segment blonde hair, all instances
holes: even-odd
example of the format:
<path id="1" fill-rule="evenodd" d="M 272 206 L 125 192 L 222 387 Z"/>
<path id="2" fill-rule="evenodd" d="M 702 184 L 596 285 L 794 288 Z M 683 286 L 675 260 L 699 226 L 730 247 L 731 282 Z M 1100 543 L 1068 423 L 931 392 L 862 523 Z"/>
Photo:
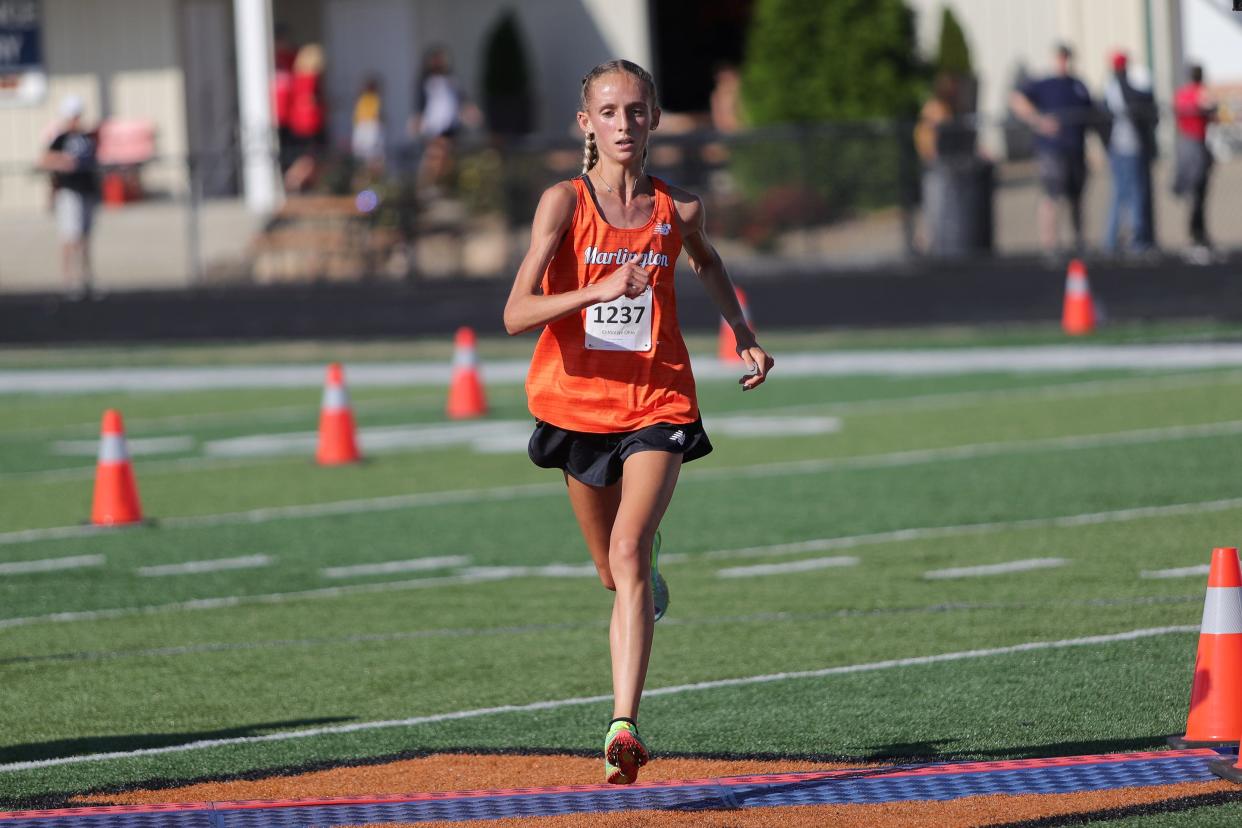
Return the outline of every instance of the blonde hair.
<path id="1" fill-rule="evenodd" d="M 300 74 L 321 74 L 325 64 L 323 48 L 318 44 L 313 43 L 302 46 L 297 52 L 292 70 Z"/>
<path id="2" fill-rule="evenodd" d="M 625 72 L 635 77 L 646 86 L 650 103 L 654 109 L 658 104 L 656 88 L 653 76 L 640 66 L 628 60 L 617 59 L 602 63 L 593 68 L 582 78 L 580 98 L 580 111 L 587 112 L 590 87 L 599 77 L 616 72 Z M 583 164 L 582 173 L 585 174 L 597 164 L 599 159 L 598 149 L 594 133 L 588 131 L 584 140 Z M 647 148 L 645 145 L 642 160 L 644 169 L 647 161 Z"/>

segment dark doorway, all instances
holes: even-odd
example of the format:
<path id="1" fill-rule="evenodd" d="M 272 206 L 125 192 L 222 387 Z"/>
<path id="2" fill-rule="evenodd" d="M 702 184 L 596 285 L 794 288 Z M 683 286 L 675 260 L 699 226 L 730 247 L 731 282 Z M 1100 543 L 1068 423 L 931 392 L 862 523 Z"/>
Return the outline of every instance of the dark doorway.
<path id="1" fill-rule="evenodd" d="M 721 64 L 739 66 L 744 56 L 745 40 L 754 0 L 678 0 L 674 2 L 653 0 L 649 4 L 656 78 L 663 108 L 676 112 L 707 112 L 716 70 Z"/>

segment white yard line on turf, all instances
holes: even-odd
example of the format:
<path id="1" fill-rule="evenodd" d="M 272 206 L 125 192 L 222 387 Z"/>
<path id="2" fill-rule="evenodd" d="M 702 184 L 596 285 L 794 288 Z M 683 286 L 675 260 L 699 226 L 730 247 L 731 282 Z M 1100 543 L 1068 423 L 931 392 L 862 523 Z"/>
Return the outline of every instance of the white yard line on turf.
<path id="1" fill-rule="evenodd" d="M 211 469 L 244 467 L 269 464 L 274 461 L 287 462 L 288 458 L 218 457 L 192 457 L 138 461 L 138 473 L 143 476 L 166 472 L 197 471 Z M 77 480 L 89 480 L 96 475 L 96 465 L 15 472 L 0 472 L 0 482 L 19 481 L 38 483 L 50 483 Z"/>
<path id="2" fill-rule="evenodd" d="M 1032 453 L 1044 450 L 1067 451 L 1210 437 L 1242 435 L 1242 419 L 1208 424 L 1142 429 L 1108 433 L 1045 438 L 1019 441 L 1002 441 L 848 457 L 798 461 L 790 461 L 703 470 L 689 470 L 684 477 L 695 479 L 747 477 L 768 477 L 778 475 L 813 474 L 840 469 L 865 469 L 901 467 L 950 460 L 968 460 L 1012 454 Z"/>
<path id="3" fill-rule="evenodd" d="M 827 568 L 855 566 L 859 563 L 859 558 L 848 556 L 805 559 L 777 564 L 769 564 L 735 567 L 722 569 L 717 572 L 717 577 L 724 578 L 738 578 L 807 572 Z"/>
<path id="4" fill-rule="evenodd" d="M 923 577 L 930 580 L 978 577 L 1061 567 L 1070 562 L 1062 558 L 1036 558 L 1018 560 L 995 564 L 947 568 L 924 572 Z"/>
<path id="5" fill-rule="evenodd" d="M 1151 345 L 1068 345 L 785 353 L 781 356 L 779 371 L 785 377 L 865 375 L 891 376 L 946 375 L 986 372 L 1009 373 L 1114 369 L 1149 370 L 1230 367 L 1242 366 L 1242 345 L 1204 343 Z M 203 366 L 26 370 L 0 370 L 0 393 L 80 394 L 94 392 L 206 390 L 230 388 L 318 388 L 323 382 L 323 365 L 277 365 Z M 447 361 L 440 364 L 354 362 L 348 366 L 348 381 L 352 387 L 439 386 L 449 383 L 452 367 Z M 519 383 L 526 377 L 528 360 L 489 360 L 481 371 L 488 382 Z M 692 359 L 694 374 L 701 379 L 734 378 L 739 374 L 736 366 L 710 358 Z"/>
<path id="6" fill-rule="evenodd" d="M 138 575 L 146 577 L 156 577 L 189 574 L 196 574 L 219 571 L 266 567 L 273 563 L 273 557 L 263 554 L 230 558 L 202 560 L 171 564 L 140 567 L 137 571 Z"/>
<path id="7" fill-rule="evenodd" d="M 767 557 L 802 553 L 831 551 L 862 546 L 944 538 L 968 535 L 979 535 L 1036 528 L 1058 528 L 1124 522 L 1155 518 L 1181 516 L 1242 509 L 1242 498 L 1228 499 L 1148 507 L 1141 507 L 1056 517 L 945 526 L 912 528 L 850 536 L 841 536 L 765 546 L 712 550 L 697 556 L 710 560 Z"/>
<path id="8" fill-rule="evenodd" d="M 129 658 L 173 657 L 203 653 L 341 646 L 406 641 L 431 638 L 454 638 L 535 635 L 556 632 L 571 632 L 608 627 L 606 618 L 594 622 L 552 623 L 494 627 L 446 627 L 384 633 L 359 634 L 328 638 L 260 640 L 244 642 L 206 642 L 194 644 L 111 651 L 44 652 L 33 655 L 0 657 L 0 666 L 37 662 L 64 663 Z M 913 607 L 845 608 L 814 613 L 770 612 L 723 616 L 674 617 L 662 619 L 661 626 L 733 626 L 759 624 L 819 622 L 832 619 L 889 616 L 904 616 L 966 612 L 1021 610 L 1059 611 L 1072 607 L 1098 608 L 1202 603 L 1202 592 L 1188 595 L 1148 596 L 1108 599 L 1101 598 L 1041 603 L 1014 602 L 944 603 Z"/>
<path id="9" fill-rule="evenodd" d="M 1185 634 L 1199 631 L 1199 626 L 1184 625 L 1139 629 L 1117 633 L 1048 641 L 1035 641 L 1013 645 L 894 659 L 818 669 L 729 678 L 647 689 L 643 692 L 646 697 L 665 696 L 768 683 L 846 675 L 1047 650 L 1118 643 L 1174 634 Z M 204 740 L 156 748 L 61 757 L 0 765 L 0 772 L 7 773 L 61 765 L 169 754 L 232 745 L 287 741 L 297 739 L 461 720 L 493 715 L 533 712 L 604 703 L 612 699 L 612 695 L 598 695 L 448 712 L 395 720 L 365 722 L 245 737 Z"/>
<path id="10" fill-rule="evenodd" d="M 1205 576 L 1210 574 L 1210 566 L 1206 564 L 1158 570 L 1144 570 L 1140 572 L 1140 578 L 1147 579 L 1172 579 L 1196 576 Z"/>
<path id="11" fill-rule="evenodd" d="M 1242 498 L 1165 506 L 1143 507 L 1056 517 L 938 527 L 915 528 L 852 536 L 844 536 L 760 547 L 751 547 L 676 555 L 677 561 L 762 557 L 968 535 L 976 535 L 1033 528 L 1083 526 L 1242 509 Z M 532 567 L 474 567 L 452 576 L 337 587 L 297 592 L 209 598 L 168 604 L 66 612 L 0 619 L 0 629 L 34 624 L 108 620 L 138 615 L 232 607 L 247 604 L 275 604 L 307 599 L 332 598 L 367 592 L 383 592 L 504 580 L 517 577 L 572 577 L 594 574 L 591 564 L 552 564 Z M 672 562 L 674 554 L 662 555 L 666 563 Z"/>
<path id="12" fill-rule="evenodd" d="M 102 566 L 105 562 L 105 556 L 101 554 L 92 554 L 57 558 L 0 563 L 0 575 L 12 575 L 51 572 L 90 567 Z"/>
<path id="13" fill-rule="evenodd" d="M 403 560 L 322 568 L 319 573 L 326 578 L 345 578 L 405 572 L 464 567 L 468 565 L 471 559 L 467 556 L 449 556 L 429 557 Z"/>
<path id="14" fill-rule="evenodd" d="M 482 570 L 447 576 L 322 588 L 295 592 L 204 598 L 166 604 L 136 607 L 54 613 L 46 615 L 0 619 L 0 629 L 15 627 L 47 622 L 55 623 L 108 620 L 138 615 L 156 614 L 165 612 L 203 610 L 258 604 L 279 604 L 298 600 L 332 598 L 361 594 L 390 592 L 486 582 L 506 579 L 514 576 L 508 571 Z"/>
<path id="15" fill-rule="evenodd" d="M 1006 442 L 994 442 L 817 460 L 766 463 L 701 470 L 687 469 L 681 480 L 692 481 L 821 473 L 836 470 L 902 467 L 951 460 L 963 460 L 1049 450 L 1070 451 L 1120 445 L 1131 445 L 1242 434 L 1242 420 L 1190 425 Z M 257 509 L 240 512 L 163 518 L 157 522 L 164 528 L 198 527 L 385 511 L 452 504 L 504 501 L 558 494 L 564 491 L 563 484 L 527 484 L 478 489 L 453 490 Z M 87 536 L 100 533 L 99 526 L 68 526 L 14 531 L 0 534 L 0 545 Z"/>
<path id="16" fill-rule="evenodd" d="M 988 401 L 1020 402 L 1026 399 L 1045 401 L 1087 398 L 1103 394 L 1136 391 L 1161 391 L 1236 383 L 1242 380 L 1242 372 L 1230 372 L 1178 374 L 1168 376 L 1144 377 L 1048 384 L 1010 388 L 939 393 L 841 402 L 823 402 L 737 410 L 730 416 L 777 415 L 816 412 L 834 415 L 883 413 L 897 411 L 950 409 Z M 262 465 L 272 462 L 270 457 L 253 455 L 240 457 L 193 457 L 162 461 L 145 461 L 140 464 L 142 474 Z M 33 482 L 52 482 L 91 478 L 95 473 L 94 465 L 69 468 L 0 473 L 0 481 L 21 480 Z M 480 437 L 472 444 L 476 452 L 512 452 L 515 444 L 507 440 L 497 440 L 495 445 Z M 195 415 L 128 421 L 131 431 L 140 424 L 181 425 Z M 64 432 L 64 427 L 15 431 L 0 434 L 0 442 L 6 442 L 16 433 L 24 438 L 36 432 L 54 434 Z M 223 412 L 217 419 L 254 423 L 248 412 Z M 301 412 L 299 417 L 286 416 L 282 419 L 305 419 L 306 407 L 295 407 L 289 414 Z M 93 424 L 71 427 L 79 431 L 99 428 Z M 365 404 L 355 403 L 355 412 L 365 409 Z"/>
<path id="17" fill-rule="evenodd" d="M 193 436 L 186 435 L 128 439 L 126 443 L 130 456 L 179 453 L 193 450 L 198 443 Z M 99 440 L 95 439 L 57 440 L 51 446 L 51 453 L 62 456 L 95 456 L 99 449 Z"/>
<path id="18" fill-rule="evenodd" d="M 1007 403 L 1059 401 L 1133 392 L 1157 392 L 1242 383 L 1242 371 L 1200 372 L 1188 373 L 1028 385 L 1012 387 L 918 394 L 902 397 L 873 398 L 851 401 L 806 403 L 770 408 L 743 409 L 733 412 L 751 414 L 767 411 L 790 413 L 820 412 L 837 415 L 882 413 L 948 409 L 998 401 Z"/>

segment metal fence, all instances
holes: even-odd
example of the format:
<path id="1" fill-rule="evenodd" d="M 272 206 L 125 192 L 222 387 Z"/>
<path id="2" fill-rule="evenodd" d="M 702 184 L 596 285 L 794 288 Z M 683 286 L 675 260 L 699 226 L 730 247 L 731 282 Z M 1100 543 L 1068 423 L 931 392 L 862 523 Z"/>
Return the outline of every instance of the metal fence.
<path id="1" fill-rule="evenodd" d="M 502 142 L 471 134 L 452 147 L 449 161 L 435 156 L 444 146 L 414 145 L 390 148 L 382 165 L 361 163 L 342 149 L 330 150 L 303 164 L 282 208 L 271 216 L 250 215 L 239 196 L 241 160 L 237 154 L 156 159 L 136 170 L 106 170 L 108 202 L 100 208 L 92 244 L 96 285 L 104 290 L 295 282 L 510 277 L 525 251 L 531 217 L 543 188 L 580 172 L 581 144 L 569 138 Z M 913 149 L 912 123 L 870 122 L 762 129 L 726 135 L 704 132 L 654 135 L 648 170 L 704 197 L 710 235 L 735 273 L 757 273 L 796 268 L 881 267 L 931 254 L 921 168 Z M 50 213 L 46 177 L 28 164 L 0 165 L 0 193 L 27 192 L 27 207 L 0 212 L 0 291 L 58 291 L 64 285 L 54 218 Z M 991 224 L 989 254 L 1003 256 L 1040 253 L 1035 217 L 1040 187 L 1034 162 L 1021 158 L 997 158 L 992 165 L 987 203 Z M 1242 181 L 1242 164 L 1230 155 L 1242 142 L 1242 126 L 1218 127 L 1214 138 L 1221 156 L 1209 205 L 1209 224 L 1222 247 L 1242 247 L 1242 226 L 1221 219 L 1242 207 L 1232 203 Z M 1154 169 L 1158 244 L 1170 250 L 1189 244 L 1184 206 L 1170 194 L 1171 152 L 1164 152 Z M 1110 190 L 1107 164 L 1097 146 L 1092 152 L 1085 204 L 1088 240 L 1099 243 Z M 1013 125 L 977 124 L 985 146 L 1004 142 L 991 140 Z M 280 166 L 288 172 L 298 158 L 286 155 Z"/>

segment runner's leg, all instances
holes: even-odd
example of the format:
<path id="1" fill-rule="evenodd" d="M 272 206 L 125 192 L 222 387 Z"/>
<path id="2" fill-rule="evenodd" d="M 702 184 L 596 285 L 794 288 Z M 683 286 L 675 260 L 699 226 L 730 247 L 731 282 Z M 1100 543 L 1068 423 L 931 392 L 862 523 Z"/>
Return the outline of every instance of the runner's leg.
<path id="1" fill-rule="evenodd" d="M 660 451 L 641 451 L 625 460 L 620 503 L 612 528 L 608 550 L 608 565 L 616 591 L 610 634 L 614 692 L 614 717 L 627 717 L 636 720 L 650 654 L 654 622 L 650 582 L 650 557 L 654 535 L 671 500 L 682 462 L 681 454 Z"/>
<path id="2" fill-rule="evenodd" d="M 596 487 L 585 484 L 566 474 L 565 477 L 571 505 L 589 551 L 603 585 L 611 591 L 615 588 L 608 562 L 609 541 L 621 499 L 621 483 L 605 487 Z"/>

